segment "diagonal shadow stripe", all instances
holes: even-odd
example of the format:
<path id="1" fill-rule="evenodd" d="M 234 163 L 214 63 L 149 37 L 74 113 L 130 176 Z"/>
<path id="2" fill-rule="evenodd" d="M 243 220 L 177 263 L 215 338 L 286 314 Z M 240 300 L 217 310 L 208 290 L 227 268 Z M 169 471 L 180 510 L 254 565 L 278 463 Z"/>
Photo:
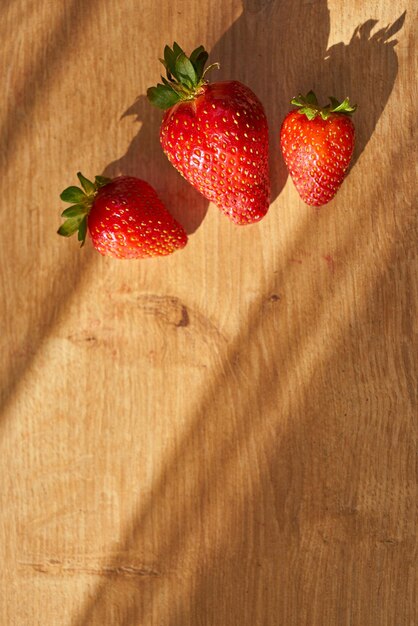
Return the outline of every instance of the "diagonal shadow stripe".
<path id="1" fill-rule="evenodd" d="M 204 391 L 200 400 L 191 411 L 190 429 L 185 435 L 182 445 L 167 463 L 154 489 L 150 500 L 143 503 L 137 517 L 130 526 L 122 545 L 122 551 L 126 553 L 141 541 L 145 528 L 150 522 L 153 506 L 166 502 L 172 505 L 173 499 L 170 494 L 176 483 L 182 484 L 181 475 L 187 465 L 185 460 L 204 444 L 202 440 L 202 416 L 210 415 L 212 408 L 222 402 L 222 398 L 228 397 L 228 385 L 239 384 L 242 389 L 250 382 L 249 392 L 242 391 L 241 408 L 253 417 L 245 425 L 243 438 L 235 447 L 248 443 L 260 425 L 259 394 L 263 393 L 268 408 L 274 400 L 274 391 L 277 386 L 282 389 L 284 395 L 292 380 L 289 373 L 297 371 L 300 357 L 292 352 L 291 334 L 297 327 L 291 326 L 287 343 L 279 338 L 276 350 L 263 356 L 261 348 L 264 324 L 271 324 L 275 309 L 266 309 L 263 302 L 259 301 L 251 311 L 248 322 L 243 324 L 210 388 Z M 359 250 L 370 251 L 363 259 L 365 267 L 369 267 L 370 279 L 364 286 L 365 291 L 360 293 L 356 323 L 361 324 L 361 318 L 379 288 L 380 269 L 369 262 L 369 255 L 378 248 L 378 230 L 365 229 L 360 214 L 354 214 L 351 222 L 345 225 L 346 237 L 340 248 L 351 250 L 344 273 L 335 289 L 334 301 L 341 301 L 344 297 L 346 282 L 351 279 L 353 268 L 358 260 Z M 82 617 L 76 622 L 78 626 L 90 626 L 95 623 L 102 623 L 106 618 L 106 598 L 111 592 L 114 579 L 109 579 L 98 588 L 94 597 L 85 609 Z M 305 354 L 315 345 L 323 332 L 321 326 L 330 303 L 325 300 L 321 306 L 311 301 L 303 317 L 311 320 L 306 329 L 307 343 L 302 347 Z M 227 469 L 231 462 L 231 438 L 235 435 L 220 431 L 222 439 L 208 462 L 207 475 L 214 480 L 215 490 L 226 475 L 216 476 L 213 472 L 223 464 Z M 167 528 L 167 538 L 163 552 L 156 558 L 167 559 L 179 549 L 177 531 Z M 277 292 L 285 280 L 292 280 L 290 267 L 282 267 L 280 274 L 272 279 L 268 291 Z M 142 618 L 141 607 L 126 608 L 126 618 L 120 626 L 127 626 Z M 337 351 L 341 348 L 337 336 L 344 335 L 351 321 L 349 316 L 335 329 Z M 310 234 L 305 224 L 295 243 L 295 248 L 301 248 Z M 181 510 L 174 514 L 177 520 L 176 528 L 182 527 L 188 511 Z M 382 251 L 386 263 L 390 264 L 395 252 L 392 248 Z M 324 362 L 332 363 L 332 348 L 325 348 Z M 370 202 L 379 203 L 379 191 L 375 190 Z M 135 605 L 135 599 L 142 591 L 139 587 L 130 599 Z M 357 246 L 349 246 L 355 232 L 357 237 Z M 265 372 L 274 372 L 266 381 Z M 211 484 L 206 481 L 205 488 L 211 490 Z M 274 362 L 279 357 L 280 367 Z M 210 496 L 206 500 L 210 508 Z M 404 229 L 408 227 L 405 220 Z"/>
<path id="2" fill-rule="evenodd" d="M 200 418 L 202 411 L 209 407 L 213 397 L 221 387 L 225 377 L 236 379 L 235 370 L 237 366 L 237 357 L 240 353 L 242 344 L 246 344 L 250 338 L 255 336 L 260 323 L 259 310 L 259 302 L 250 310 L 248 323 L 243 323 L 241 330 L 232 343 L 224 359 L 219 365 L 219 369 L 214 381 L 191 409 L 190 427 L 184 436 L 181 444 L 172 456 L 168 458 L 164 468 L 159 477 L 149 499 L 142 504 L 140 512 L 126 531 L 125 539 L 121 543 L 120 553 L 126 553 L 136 543 L 141 535 L 141 530 L 151 514 L 154 501 L 165 501 L 166 493 L 170 488 L 178 466 L 178 459 L 183 458 L 193 446 L 193 442 L 200 430 Z M 97 612 L 100 612 L 100 619 L 106 620 L 106 616 L 101 614 L 101 603 L 105 598 L 114 581 L 112 577 L 99 586 L 92 599 L 84 609 L 83 616 L 76 621 L 77 626 L 90 626 L 98 617 Z M 292 243 L 292 247 L 298 248 L 302 246 L 306 235 L 309 231 L 309 221 L 304 221 Z M 270 287 L 280 286 L 281 279 L 287 271 L 291 272 L 295 267 L 284 267 L 282 271 Z M 115 563 L 119 562 L 117 557 Z"/>
<path id="3" fill-rule="evenodd" d="M 74 43 L 78 33 L 82 32 L 83 25 L 85 20 L 92 20 L 99 4 L 99 0 L 91 0 L 87 3 L 77 0 L 73 0 L 67 9 L 66 2 L 60 6 L 59 19 L 54 31 L 46 41 L 46 45 L 42 47 L 37 56 L 25 73 L 24 85 L 14 100 L 10 101 L 8 114 L 0 130 L 0 155 L 3 161 L 3 168 L 7 168 L 11 156 L 15 150 L 24 129 L 22 124 L 17 123 L 17 115 L 18 105 L 16 101 L 17 97 L 24 106 L 25 118 L 26 123 L 37 107 L 42 104 L 42 99 L 49 84 L 53 82 L 55 73 L 58 67 L 62 65 L 65 58 L 74 53 Z M 34 19 L 38 16 L 35 12 Z M 79 19 L 82 14 L 83 19 Z"/>
<path id="4" fill-rule="evenodd" d="M 78 284 L 94 256 L 91 249 L 77 259 L 71 273 L 63 272 L 69 264 L 70 252 L 66 254 L 51 280 L 47 292 L 39 306 L 40 313 L 38 319 L 34 319 L 16 351 L 20 356 L 14 358 L 12 363 L 6 366 L 0 390 L 0 414 L 3 414 L 7 404 L 16 391 L 20 380 L 31 365 L 39 347 L 50 331 L 51 327 L 65 309 L 69 298 L 73 295 Z M 46 45 L 34 60 L 27 72 L 23 89 L 19 94 L 19 99 L 25 104 L 25 124 L 37 107 L 41 105 L 43 95 L 54 78 L 54 73 L 59 66 L 74 49 L 73 45 L 69 45 L 82 29 L 84 19 L 93 19 L 95 11 L 99 8 L 99 0 L 92 0 L 86 5 L 80 0 L 74 0 L 67 9 L 63 8 L 60 12 L 60 18 Z M 0 156 L 5 170 L 22 136 L 23 126 L 16 122 L 16 109 L 12 103 L 8 115 L 0 131 Z M 13 302 L 9 300 L 9 310 L 13 310 Z M 11 264 L 7 270 L 14 272 Z M 83 21 L 79 18 L 83 13 Z M 61 279 L 65 274 L 66 280 Z"/>

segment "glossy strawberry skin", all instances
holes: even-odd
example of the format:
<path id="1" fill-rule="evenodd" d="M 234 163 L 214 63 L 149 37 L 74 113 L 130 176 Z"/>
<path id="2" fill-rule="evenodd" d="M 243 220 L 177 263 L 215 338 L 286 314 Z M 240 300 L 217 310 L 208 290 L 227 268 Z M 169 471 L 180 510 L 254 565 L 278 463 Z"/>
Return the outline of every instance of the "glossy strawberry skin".
<path id="1" fill-rule="evenodd" d="M 178 103 L 167 110 L 163 119 L 160 132 L 160 140 L 164 151 L 172 164 L 183 176 L 190 183 L 209 200 L 213 202 L 236 224 L 243 225 L 259 221 L 268 212 L 270 191 L 268 160 L 268 128 L 263 106 L 251 90 L 236 80 L 203 85 L 201 93 L 193 100 Z"/>
<path id="2" fill-rule="evenodd" d="M 300 110 L 292 110 L 284 119 L 280 133 L 280 140 L 283 156 L 291 177 L 300 196 L 306 204 L 318 207 L 324 205 L 334 198 L 346 175 L 354 149 L 355 133 L 353 122 L 347 115 L 332 112 L 326 120 L 319 115 L 310 121 Z"/>
<path id="3" fill-rule="evenodd" d="M 94 247 L 103 255 L 123 259 L 135 259 L 168 255 L 185 246 L 187 242 L 187 235 L 184 230 L 168 212 L 152 187 L 146 182 L 134 177 L 120 176 L 99 189 L 91 207 L 87 220 L 88 231 Z"/>

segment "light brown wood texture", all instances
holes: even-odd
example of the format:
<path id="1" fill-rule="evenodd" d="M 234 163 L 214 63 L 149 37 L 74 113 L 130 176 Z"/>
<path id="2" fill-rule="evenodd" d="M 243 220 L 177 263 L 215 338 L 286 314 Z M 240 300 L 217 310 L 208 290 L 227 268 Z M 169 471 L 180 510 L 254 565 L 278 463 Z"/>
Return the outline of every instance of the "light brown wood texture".
<path id="1" fill-rule="evenodd" d="M 1 7 L 1 177 L 0 526 L 1 626 L 411 626 L 416 623 L 416 334 L 417 278 L 416 181 L 416 91 L 415 2 L 380 0 L 244 0 L 222 1 L 104 0 L 3 0 Z M 188 51 L 203 42 L 222 68 L 212 79 L 236 78 L 251 86 L 265 105 L 271 131 L 272 205 L 264 221 L 249 227 L 235 227 L 178 175 L 161 152 L 158 135 L 161 114 L 145 101 L 146 88 L 159 80 L 161 50 L 175 39 Z M 190 233 L 189 246 L 169 258 L 125 262 L 103 258 L 91 248 L 56 236 L 63 205 L 58 197 L 63 188 L 75 182 L 78 169 L 86 175 L 126 173 L 147 179 Z M 317 211 L 303 204 L 285 173 L 277 136 L 291 97 L 312 87 L 320 98 L 348 96 L 360 106 L 355 116 L 357 147 L 353 166 L 334 202 Z"/>

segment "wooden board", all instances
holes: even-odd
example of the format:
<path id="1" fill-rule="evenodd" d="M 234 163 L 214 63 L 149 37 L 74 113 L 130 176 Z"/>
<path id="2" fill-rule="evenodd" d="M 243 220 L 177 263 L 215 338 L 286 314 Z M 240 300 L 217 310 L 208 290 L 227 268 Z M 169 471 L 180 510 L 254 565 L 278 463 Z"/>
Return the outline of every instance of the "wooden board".
<path id="1" fill-rule="evenodd" d="M 413 2 L 318 0 L 179 1 L 3 0 L 1 22 L 1 218 L 0 489 L 1 625 L 16 626 L 409 626 L 416 624 L 416 367 L 417 244 L 414 163 L 416 156 L 416 14 Z M 248 84 L 264 102 L 271 130 L 272 204 L 266 219 L 254 227 L 236 228 L 177 174 L 161 152 L 157 135 L 161 116 L 145 99 L 146 88 L 158 81 L 162 48 L 175 39 L 188 51 L 202 42 L 221 63 L 218 79 L 236 78 Z M 112 261 L 55 234 L 63 207 L 57 196 L 80 169 L 85 175 L 126 173 L 148 179 L 191 235 L 188 246 L 170 258 L 130 262 Z M 322 100 L 331 94 L 358 102 L 356 162 L 335 201 L 318 211 L 303 205 L 286 173 L 279 151 L 278 132 L 291 97 L 312 87 Z"/>

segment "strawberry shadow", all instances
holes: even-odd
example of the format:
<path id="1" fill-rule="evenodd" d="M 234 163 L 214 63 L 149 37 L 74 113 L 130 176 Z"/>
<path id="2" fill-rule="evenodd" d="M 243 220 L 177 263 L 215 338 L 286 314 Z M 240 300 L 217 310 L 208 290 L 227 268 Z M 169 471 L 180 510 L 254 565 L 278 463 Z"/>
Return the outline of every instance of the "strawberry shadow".
<path id="1" fill-rule="evenodd" d="M 243 0 L 243 12 L 211 50 L 211 61 L 219 60 L 222 66 L 217 78 L 224 80 L 232 77 L 243 82 L 253 89 L 265 107 L 270 129 L 270 166 L 272 185 L 271 203 L 278 197 L 287 179 L 287 172 L 280 152 L 279 134 L 282 121 L 291 107 L 290 99 L 299 93 L 307 93 L 311 88 L 316 92 L 320 103 L 327 104 L 328 96 L 332 95 L 341 100 L 348 96 L 351 102 L 359 106 L 354 118 L 356 130 L 356 147 L 352 162 L 353 166 L 365 148 L 386 105 L 394 85 L 398 69 L 398 63 L 395 47 L 397 41 L 390 39 L 403 27 L 406 11 L 392 24 L 373 32 L 378 20 L 370 19 L 356 28 L 348 44 L 339 43 L 327 49 L 330 30 L 330 17 L 326 0 L 299 0 L 289 3 L 272 0 Z"/>
<path id="2" fill-rule="evenodd" d="M 321 91 L 321 96 L 325 98 L 336 93 L 338 97 L 343 98 L 349 94 L 352 103 L 357 104 L 358 109 L 353 118 L 356 130 L 356 142 L 351 167 L 355 165 L 370 139 L 381 116 L 392 91 L 398 71 L 398 61 L 395 49 L 397 41 L 393 36 L 402 29 L 406 15 L 406 10 L 394 23 L 373 32 L 378 23 L 377 19 L 370 19 L 355 29 L 348 44 L 339 43 L 329 48 L 324 64 L 324 68 L 320 76 L 316 77 L 314 88 Z"/>
<path id="3" fill-rule="evenodd" d="M 323 60 L 329 35 L 329 17 L 326 0 L 319 0 L 313 7 L 305 2 L 278 3 L 273 0 L 244 0 L 242 13 L 210 51 L 210 62 L 220 61 L 221 69 L 210 74 L 211 81 L 236 79 L 249 86 L 264 104 L 270 127 L 270 168 L 272 188 L 271 203 L 275 200 L 286 182 L 287 172 L 280 154 L 278 138 L 281 121 L 288 109 L 290 98 L 298 91 L 301 78 L 307 84 L 316 64 Z M 168 209 L 190 235 L 199 227 L 207 212 L 209 202 L 188 184 L 170 164 L 162 151 L 159 141 L 159 130 L 163 113 L 151 105 L 145 95 L 141 95 L 120 117 L 134 116 L 134 122 L 141 122 L 141 128 L 131 142 L 126 153 L 105 167 L 103 175 L 111 177 L 122 174 L 134 175 L 144 179 L 154 186 Z M 304 29 L 305 34 L 296 51 L 288 32 L 298 28 Z"/>
<path id="4" fill-rule="evenodd" d="M 395 48 L 397 40 L 390 39 L 403 27 L 406 11 L 391 25 L 372 32 L 378 21 L 372 18 L 356 28 L 348 44 L 338 43 L 327 49 L 330 30 L 330 16 L 326 0 L 296 0 L 290 4 L 271 0 L 243 0 L 243 12 L 210 51 L 210 62 L 220 61 L 221 69 L 211 74 L 211 81 L 236 79 L 249 86 L 263 103 L 269 123 L 271 194 L 271 204 L 279 196 L 287 180 L 287 171 L 280 151 L 279 134 L 282 121 L 291 107 L 290 101 L 293 96 L 314 89 L 321 104 L 326 104 L 330 95 L 342 100 L 347 96 L 359 107 L 354 117 L 356 131 L 356 145 L 351 167 L 355 164 L 370 139 L 392 91 L 398 70 L 398 63 Z M 206 215 L 209 202 L 178 174 L 163 154 L 159 141 L 159 130 L 163 113 L 150 104 L 145 95 L 141 95 L 120 117 L 133 116 L 135 122 L 141 123 L 141 128 L 131 142 L 126 153 L 106 167 L 103 174 L 112 177 L 122 173 L 142 177 L 154 186 L 168 209 L 190 235 L 198 228 Z"/>
<path id="5" fill-rule="evenodd" d="M 357 139 L 356 160 L 365 148 L 388 101 L 397 73 L 397 58 L 390 38 L 403 27 L 405 13 L 391 25 L 372 34 L 377 21 L 369 20 L 356 29 L 348 44 L 339 43 L 328 49 L 330 22 L 326 0 L 296 0 L 290 3 L 261 0 L 244 0 L 242 14 L 212 48 L 211 59 L 223 63 L 216 79 L 236 78 L 251 87 L 263 102 L 270 123 L 273 191 L 272 201 L 278 196 L 288 177 L 279 150 L 279 129 L 293 95 L 314 88 L 321 101 L 330 94 L 342 99 L 347 95 L 360 106 L 356 116 Z M 316 451 L 319 419 L 324 415 L 323 434 L 327 444 L 328 426 L 335 427 L 333 414 L 328 412 L 329 379 L 325 375 L 304 391 L 310 406 L 300 405 L 300 421 L 289 420 L 288 430 L 283 430 L 283 439 L 265 455 L 260 443 L 260 458 L 269 458 L 264 475 L 254 473 L 253 491 L 244 494 L 242 508 L 229 517 L 243 533 L 242 550 L 227 563 L 228 546 L 220 541 L 213 547 L 212 562 L 205 568 L 204 560 L 193 589 L 172 611 L 170 626 L 207 623 L 219 608 L 219 596 L 231 607 L 230 623 L 255 624 L 248 612 L 248 580 L 245 560 L 255 536 L 265 541 L 264 522 L 270 523 L 272 536 L 280 539 L 281 573 L 261 576 L 250 570 L 251 581 L 277 580 L 276 590 L 286 578 L 285 566 L 294 567 L 293 546 L 299 555 L 299 523 L 304 499 L 319 491 L 320 497 L 316 522 L 327 516 L 331 497 L 323 490 L 323 477 L 330 474 L 326 444 L 320 456 Z M 153 508 L 168 507 L 167 520 L 168 549 L 160 554 L 161 563 L 181 562 L 178 529 L 201 523 L 188 508 L 190 497 L 175 498 L 189 468 L 184 456 L 189 449 L 192 459 L 196 450 L 205 450 L 206 434 L 201 415 L 217 435 L 208 450 L 219 450 L 219 456 L 205 458 L 204 481 L 196 477 L 196 501 L 207 502 L 216 511 L 216 493 L 222 493 L 221 462 L 239 442 L 227 440 L 221 425 L 228 399 L 234 395 L 229 385 L 242 389 L 241 414 L 242 424 L 256 424 L 255 430 L 243 428 L 253 443 L 261 428 L 256 417 L 269 413 L 263 409 L 269 398 L 275 399 L 276 383 L 297 365 L 291 344 L 277 334 L 268 350 L 268 363 L 260 372 L 271 372 L 270 386 L 256 376 L 249 387 L 245 358 L 253 352 L 251 346 L 263 344 L 266 305 L 261 305 L 240 329 L 228 352 L 225 366 L 235 373 L 230 383 L 223 366 L 203 394 L 191 420 L 191 434 L 173 465 L 168 467 L 147 506 L 135 517 L 123 543 L 124 553 L 139 550 L 144 544 L 144 528 Z M 166 160 L 158 144 L 158 133 L 162 113 L 152 110 L 143 95 L 124 115 L 136 114 L 143 122 L 137 146 L 146 152 L 140 166 L 152 182 L 152 175 L 157 188 L 167 174 L 174 182 L 179 176 Z M 84 626 L 104 619 L 112 603 L 111 592 L 116 583 L 110 574 L 103 581 L 85 607 L 78 624 Z M 120 616 L 119 626 L 143 622 L 150 607 L 142 585 L 133 585 L 126 593 L 124 617 Z M 137 150 L 135 138 L 128 151 L 129 156 L 109 165 L 109 175 L 120 166 L 133 167 L 126 172 L 141 175 L 135 160 Z M 342 342 L 322 365 L 332 375 L 346 358 L 346 343 Z M 269 306 L 280 301 L 276 296 L 287 277 L 285 265 L 280 273 L 271 279 Z M 307 338 L 320 327 L 318 310 L 307 309 L 305 315 L 311 325 L 305 332 Z M 356 329 L 342 327 L 342 336 L 368 332 L 362 314 L 358 315 Z M 382 278 L 376 275 L 376 283 L 370 290 L 363 310 L 376 301 Z M 347 426 L 348 451 L 357 447 L 356 430 Z M 355 514 L 355 502 L 341 511 L 342 525 Z M 361 234 L 360 223 L 346 224 L 347 241 L 351 241 L 354 230 Z M 280 616 L 285 612 L 278 591 L 275 604 Z M 174 524 L 171 507 L 178 501 L 178 521 Z M 234 582 L 225 601 L 225 579 Z M 261 589 L 268 607 L 270 587 Z M 339 468 L 340 452 L 333 455 L 333 463 Z M 313 490 L 311 460 L 316 463 Z M 266 541 L 262 544 L 272 551 L 278 547 Z M 279 412 L 274 426 L 280 435 Z M 301 235 L 301 243 L 310 233 L 306 228 Z M 252 531 L 250 516 L 258 526 Z M 295 544 L 287 545 L 288 537 L 294 538 Z M 305 574 L 307 578 L 313 574 L 310 566 Z M 265 619 L 278 622 L 272 614 Z M 149 157 L 147 139 L 153 151 Z M 239 358 L 245 363 L 241 373 Z M 268 518 L 272 511 L 278 520 Z M 316 388 L 316 402 L 311 402 Z M 191 211 L 186 203 L 182 210 Z M 339 503 L 330 502 L 337 509 Z"/>
<path id="6" fill-rule="evenodd" d="M 198 228 L 205 216 L 208 208 L 209 202 L 188 183 L 180 175 L 169 162 L 162 150 L 159 140 L 159 130 L 162 118 L 162 112 L 151 105 L 145 95 L 141 95 L 135 101 L 122 115 L 121 119 L 133 115 L 135 123 L 141 123 L 141 128 L 133 139 L 124 155 L 107 165 L 103 172 L 104 176 L 114 177 L 122 174 L 135 176 L 145 180 L 153 186 L 168 210 L 190 235 Z"/>
<path id="7" fill-rule="evenodd" d="M 271 194 L 272 204 L 280 193 L 287 180 L 287 171 L 280 152 L 279 137 L 281 122 L 289 109 L 291 98 L 307 85 L 310 90 L 314 69 L 323 64 L 330 31 L 330 19 L 326 0 L 319 0 L 313 3 L 308 3 L 304 0 L 296 0 L 292 2 L 277 2 L 273 0 L 243 0 L 243 11 L 239 17 L 213 47 L 210 58 L 214 61 L 220 61 L 221 67 L 216 79 L 225 80 L 232 77 L 248 85 L 256 94 L 263 103 L 269 123 Z"/>

